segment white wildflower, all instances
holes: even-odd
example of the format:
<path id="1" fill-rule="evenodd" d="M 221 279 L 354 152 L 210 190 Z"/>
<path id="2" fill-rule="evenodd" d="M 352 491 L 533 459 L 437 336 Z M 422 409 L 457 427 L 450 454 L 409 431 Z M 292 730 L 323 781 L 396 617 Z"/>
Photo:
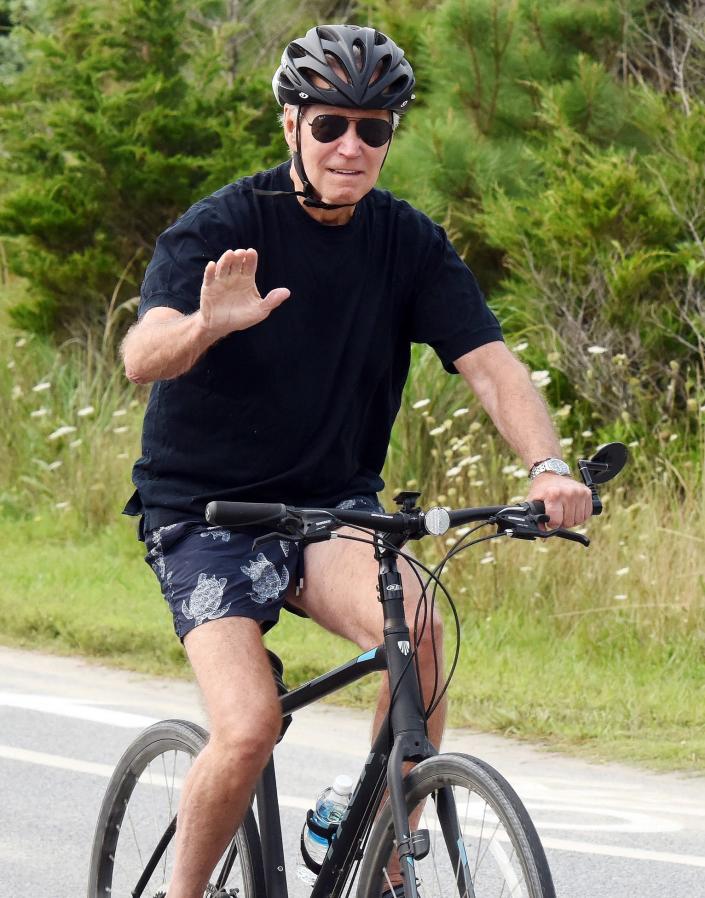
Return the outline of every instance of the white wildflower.
<path id="1" fill-rule="evenodd" d="M 72 426 L 65 425 L 60 427 L 56 430 L 49 434 L 48 439 L 51 440 L 55 440 L 68 434 L 76 432 L 76 427 Z"/>
<path id="2" fill-rule="evenodd" d="M 528 477 L 528 471 L 523 468 L 517 468 L 512 474 L 515 478 L 520 479 Z"/>
<path id="3" fill-rule="evenodd" d="M 27 342 L 26 338 L 22 337 L 17 340 L 15 344 L 16 349 L 17 348 L 21 348 L 25 346 Z"/>
<path id="4" fill-rule="evenodd" d="M 79 409 L 76 413 L 78 417 L 85 417 L 94 413 L 95 410 L 93 406 L 89 405 Z"/>
<path id="5" fill-rule="evenodd" d="M 473 487 L 481 487 L 485 484 L 483 480 L 473 480 L 470 485 Z"/>
<path id="6" fill-rule="evenodd" d="M 679 434 L 675 433 L 672 433 L 669 438 L 669 442 L 673 442 L 677 440 L 679 438 Z"/>
<path id="7" fill-rule="evenodd" d="M 598 355 L 606 353 L 608 351 L 606 347 L 604 347 L 597 345 L 593 345 L 587 348 L 588 353 L 595 355 Z"/>
<path id="8" fill-rule="evenodd" d="M 48 410 L 45 406 L 35 410 L 30 413 L 30 417 L 34 418 L 38 418 L 43 417 L 48 414 Z"/>
<path id="9" fill-rule="evenodd" d="M 516 353 L 520 353 L 524 351 L 528 348 L 529 344 L 527 341 L 523 341 L 513 346 L 513 351 Z"/>
<path id="10" fill-rule="evenodd" d="M 523 573 L 528 573 L 533 571 L 533 568 L 530 566 L 522 566 L 518 569 Z"/>
<path id="11" fill-rule="evenodd" d="M 581 432 L 581 436 L 585 438 L 589 438 L 593 436 L 593 431 L 588 429 Z"/>
<path id="12" fill-rule="evenodd" d="M 430 404 L 430 399 L 424 398 L 425 399 L 418 400 L 412 404 L 412 409 L 420 409 L 425 407 Z"/>
<path id="13" fill-rule="evenodd" d="M 572 446 L 574 441 L 573 438 L 569 437 L 564 437 L 566 438 L 561 438 L 559 442 L 562 447 L 568 447 Z"/>
<path id="14" fill-rule="evenodd" d="M 453 477 L 457 476 L 461 473 L 462 469 L 460 466 L 456 466 L 449 469 L 446 473 L 446 477 Z"/>
<path id="15" fill-rule="evenodd" d="M 121 408 L 114 411 L 112 414 L 113 417 L 119 417 L 123 416 L 127 414 L 127 410 L 125 408 Z"/>
<path id="16" fill-rule="evenodd" d="M 502 473 L 506 475 L 512 474 L 517 470 L 518 466 L 515 464 L 510 464 L 512 465 L 507 465 L 502 468 Z"/>
<path id="17" fill-rule="evenodd" d="M 474 433 L 478 431 L 482 428 L 483 425 L 478 421 L 473 421 L 470 425 L 470 431 Z"/>
<path id="18" fill-rule="evenodd" d="M 531 371 L 531 380 L 537 388 L 541 388 L 547 386 L 551 381 L 550 373 L 546 370 Z"/>
<path id="19" fill-rule="evenodd" d="M 458 417 L 466 414 L 469 412 L 469 408 L 467 408 L 463 407 L 463 408 L 456 409 L 453 413 L 453 417 Z"/>
<path id="20" fill-rule="evenodd" d="M 436 427 L 429 431 L 430 436 L 436 436 L 441 434 L 445 431 L 445 427 L 442 425 L 437 427 Z"/>
<path id="21" fill-rule="evenodd" d="M 123 452 L 116 455 L 117 460 L 118 459 L 126 459 L 129 457 L 127 452 Z"/>
<path id="22" fill-rule="evenodd" d="M 557 409 L 556 415 L 563 418 L 568 417 L 571 411 L 571 404 L 564 404 L 558 411 Z"/>
<path id="23" fill-rule="evenodd" d="M 455 530 L 456 537 L 462 537 L 466 535 L 470 532 L 470 527 L 462 527 Z"/>
<path id="24" fill-rule="evenodd" d="M 63 462 L 60 460 L 56 460 L 47 465 L 47 469 L 48 471 L 52 471 L 57 469 L 62 466 Z"/>
<path id="25" fill-rule="evenodd" d="M 629 573 L 630 569 L 629 567 L 619 568 L 615 573 L 615 576 L 620 577 L 626 576 Z"/>
<path id="26" fill-rule="evenodd" d="M 22 388 L 18 385 L 14 385 L 12 389 L 12 393 L 11 395 L 13 400 L 19 399 L 23 394 Z"/>
<path id="27" fill-rule="evenodd" d="M 126 426 L 122 426 L 114 428 L 113 429 L 113 433 L 117 434 L 121 434 L 126 432 L 130 429 Z"/>
<path id="28" fill-rule="evenodd" d="M 70 448 L 74 449 L 81 445 L 83 441 L 82 441 L 81 437 L 70 442 L 69 445 Z"/>
<path id="29" fill-rule="evenodd" d="M 615 596 L 614 594 L 614 599 L 619 601 L 623 601 L 627 599 L 627 594 L 616 594 Z"/>
<path id="30" fill-rule="evenodd" d="M 480 561 L 480 564 L 490 564 L 495 563 L 495 556 L 490 553 L 486 553 Z"/>
<path id="31" fill-rule="evenodd" d="M 32 389 L 35 392 L 42 392 L 48 390 L 51 386 L 51 382 L 47 381 L 42 381 L 35 385 Z"/>
<path id="32" fill-rule="evenodd" d="M 12 369 L 15 367 L 15 361 L 13 360 L 11 360 L 7 362 L 7 368 L 11 370 Z"/>
<path id="33" fill-rule="evenodd" d="M 70 507 L 70 503 L 66 501 L 62 501 L 62 502 L 55 503 L 54 508 L 60 510 L 64 510 Z"/>

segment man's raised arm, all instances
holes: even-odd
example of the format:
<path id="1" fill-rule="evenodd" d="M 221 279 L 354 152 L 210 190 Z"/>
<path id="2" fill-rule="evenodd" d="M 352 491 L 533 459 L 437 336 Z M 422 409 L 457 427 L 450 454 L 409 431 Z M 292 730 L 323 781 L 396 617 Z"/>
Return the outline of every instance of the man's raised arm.
<path id="1" fill-rule="evenodd" d="M 152 308 L 128 331 L 121 348 L 127 377 L 133 382 L 144 384 L 157 380 L 172 379 L 190 370 L 208 348 L 231 332 L 248 328 L 262 321 L 279 305 L 289 297 L 290 291 L 285 288 L 274 288 L 263 300 L 254 281 L 258 258 L 255 249 L 226 251 L 216 263 L 212 261 L 206 265 L 200 296 L 200 308 L 189 316 L 166 306 Z"/>

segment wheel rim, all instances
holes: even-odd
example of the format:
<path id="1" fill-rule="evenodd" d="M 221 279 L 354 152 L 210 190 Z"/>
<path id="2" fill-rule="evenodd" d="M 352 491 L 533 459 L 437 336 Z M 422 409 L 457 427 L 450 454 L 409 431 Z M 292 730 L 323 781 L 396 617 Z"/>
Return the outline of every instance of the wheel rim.
<path id="1" fill-rule="evenodd" d="M 524 866 L 523 853 L 516 843 L 516 834 L 512 833 L 506 819 L 484 795 L 474 787 L 455 784 L 447 786 L 444 798 L 436 789 L 414 806 L 418 815 L 419 806 L 423 806 L 419 822 L 414 825 L 414 830 L 428 830 L 429 850 L 427 856 L 414 862 L 419 894 L 423 898 L 479 898 L 531 898 L 537 893 Z M 378 886 L 383 891 L 399 880 L 398 866 L 383 865 Z M 456 837 L 453 826 L 444 815 L 449 793 L 453 796 L 460 842 Z M 469 873 L 471 886 L 466 886 L 465 872 Z"/>
<path id="2" fill-rule="evenodd" d="M 175 740 L 160 740 L 144 748 L 132 765 L 130 775 L 125 777 L 116 797 L 104 837 L 97 894 L 117 898 L 131 898 L 144 869 L 162 839 L 166 843 L 152 874 L 141 892 L 142 898 L 156 898 L 167 891 L 172 876 L 175 838 L 165 838 L 165 833 L 176 814 L 183 784 L 197 753 L 194 747 Z M 239 836 L 235 839 L 237 852 L 234 862 L 227 865 L 225 882 L 219 882 L 227 853 L 221 859 L 204 894 L 210 896 L 223 887 L 241 896 L 248 896 L 251 890 L 245 887 L 241 861 L 241 846 Z"/>

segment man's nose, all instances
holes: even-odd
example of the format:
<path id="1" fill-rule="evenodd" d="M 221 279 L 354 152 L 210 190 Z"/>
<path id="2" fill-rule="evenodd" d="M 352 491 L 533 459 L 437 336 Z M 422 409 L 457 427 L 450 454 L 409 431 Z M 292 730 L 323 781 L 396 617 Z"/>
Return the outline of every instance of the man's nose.
<path id="1" fill-rule="evenodd" d="M 359 153 L 362 141 L 357 132 L 356 127 L 356 121 L 350 120 L 347 128 L 344 134 L 339 138 L 340 142 L 338 147 L 339 151 L 345 152 L 347 154 L 351 155 Z"/>

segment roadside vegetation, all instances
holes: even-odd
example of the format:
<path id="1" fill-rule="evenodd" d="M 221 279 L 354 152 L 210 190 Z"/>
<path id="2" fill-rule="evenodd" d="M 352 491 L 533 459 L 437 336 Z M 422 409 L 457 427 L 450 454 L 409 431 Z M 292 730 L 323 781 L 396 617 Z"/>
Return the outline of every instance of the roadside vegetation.
<path id="1" fill-rule="evenodd" d="M 185 659 L 131 523 L 118 515 L 128 495 L 147 391 L 128 384 L 121 372 L 116 346 L 133 317 L 142 273 L 157 234 L 194 200 L 235 177 L 284 158 L 267 80 L 285 38 L 318 19 L 372 21 L 401 39 L 423 84 L 417 109 L 402 126 L 384 172 L 387 185 L 444 223 L 504 322 L 508 343 L 527 365 L 551 409 L 569 462 L 614 438 L 628 443 L 632 460 L 622 476 L 604 489 L 605 514 L 585 527 L 593 545 L 488 541 L 451 561 L 447 580 L 463 625 L 461 660 L 452 688 L 452 722 L 657 766 L 703 770 L 705 745 L 702 691 L 705 680 L 705 498 L 703 486 L 705 447 L 705 21 L 696 3 L 472 0 L 414 3 L 404 0 L 354 7 L 310 3 L 295 22 L 272 0 L 269 31 L 252 4 L 201 4 L 147 0 L 115 7 L 54 1 L 48 4 L 0 3 L 0 102 L 7 111 L 0 128 L 0 639 L 163 673 L 186 675 Z M 423 503 L 458 505 L 509 501 L 525 492 L 526 475 L 457 379 L 446 376 L 431 350 L 415 346 L 412 370 L 387 461 L 385 504 L 400 489 L 421 489 Z M 351 648 L 287 614 L 268 640 L 284 659 L 290 685 L 351 656 Z M 348 693 L 350 702 L 370 703 L 375 687 L 370 683 Z M 445 547 L 428 540 L 418 547 L 425 561 L 437 560 Z M 448 615 L 448 652 L 453 646 L 452 618 Z"/>

